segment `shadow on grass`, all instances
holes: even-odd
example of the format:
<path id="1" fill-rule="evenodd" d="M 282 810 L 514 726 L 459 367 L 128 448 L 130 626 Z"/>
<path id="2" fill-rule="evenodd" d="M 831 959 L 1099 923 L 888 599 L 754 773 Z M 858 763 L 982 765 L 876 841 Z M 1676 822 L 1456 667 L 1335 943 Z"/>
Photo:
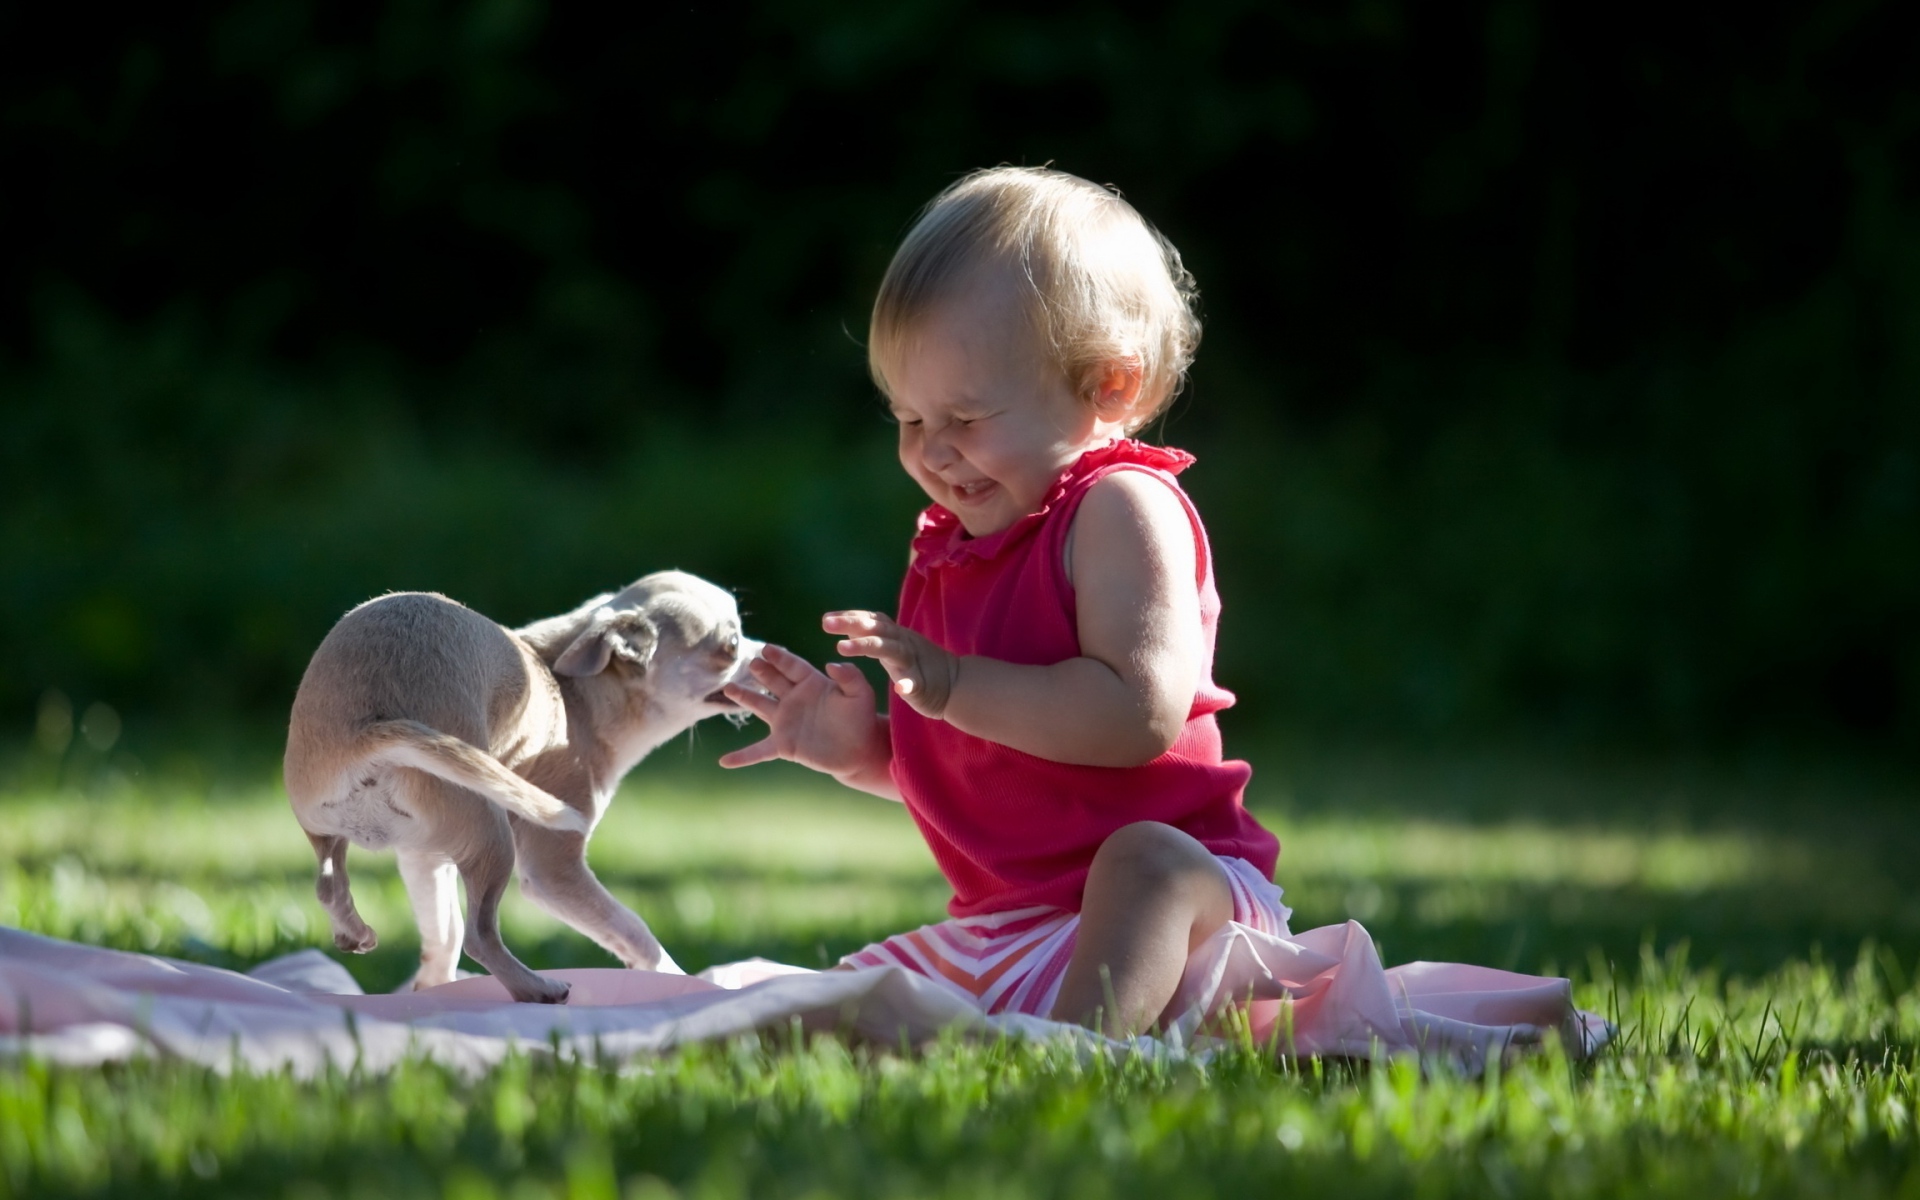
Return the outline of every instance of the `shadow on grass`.
<path id="1" fill-rule="evenodd" d="M 1906 849 L 1920 847 L 1920 771 L 1910 762 L 1795 749 L 1724 751 L 1711 755 L 1618 753 L 1586 749 L 1557 752 L 1526 745 L 1409 746 L 1404 744 L 1308 743 L 1296 737 L 1275 735 L 1228 745 L 1230 754 L 1249 759 L 1255 768 L 1248 806 L 1307 816 L 1406 817 L 1479 825 L 1521 822 L 1549 827 L 1743 831 L 1848 839 L 1867 836 Z"/>
<path id="2" fill-rule="evenodd" d="M 1240 740 L 1258 769 L 1249 800 L 1290 845 L 1279 872 L 1299 930 L 1356 917 L 1375 934 L 1389 963 L 1417 959 L 1472 962 L 1527 971 L 1576 969 L 1590 960 L 1632 962 L 1644 948 L 1691 943 L 1696 961 L 1731 974 L 1762 974 L 1813 954 L 1844 963 L 1870 940 L 1910 963 L 1920 952 L 1920 803 L 1910 774 L 1842 760 L 1651 761 L 1493 751 L 1290 747 L 1284 739 Z M 604 881 L 648 919 L 688 969 L 755 955 L 817 967 L 898 928 L 903 896 L 939 886 L 924 860 L 888 859 L 864 866 L 714 861 L 732 842 L 702 843 L 684 867 L 626 866 L 629 830 L 607 855 L 588 854 Z M 1751 832 L 1812 854 L 1796 879 L 1772 877 L 1768 848 L 1752 874 L 1693 887 L 1598 886 L 1545 878 L 1479 878 L 1468 868 L 1449 876 L 1342 875 L 1329 860 L 1302 859 L 1313 843 L 1291 839 L 1289 823 L 1344 821 L 1403 830 L 1410 819 L 1477 829 L 1515 823 L 1571 833 L 1579 856 L 1579 833 Z M 709 798 L 718 822 L 752 820 L 760 813 L 817 811 L 842 817 L 878 802 L 848 795 L 786 764 L 729 774 L 698 763 L 646 763 L 622 792 L 622 810 L 670 802 L 677 821 L 705 820 Z M 173 874 L 133 857 L 100 862 L 85 853 L 84 828 L 78 841 L 13 857 L 15 878 L 47 877 L 64 857 L 82 858 L 90 874 L 115 887 L 176 883 L 190 888 L 280 888 L 317 918 L 311 863 L 207 864 Z M 795 922 L 752 917 L 703 926 L 678 919 L 671 893 L 691 883 L 728 897 L 758 888 L 871 892 L 870 915 Z M 536 969 L 611 964 L 612 960 L 580 935 L 564 931 L 531 940 L 509 935 L 517 953 Z M 389 921 L 380 950 L 351 968 L 371 988 L 392 987 L 412 972 L 416 941 L 410 926 Z M 350 868 L 358 880 L 391 893 L 396 886 L 391 855 L 355 852 Z M 158 952 L 238 967 L 250 964 L 209 946 L 184 941 L 154 947 Z M 249 792 L 256 806 L 270 789 L 263 783 Z M 303 948 L 282 940 L 271 953 Z"/>
<path id="3" fill-rule="evenodd" d="M 1920 973 L 1920 910 L 1910 903 L 1901 911 L 1806 904 L 1765 888 L 1727 887 L 1681 896 L 1639 888 L 1601 889 L 1512 885 L 1471 888 L 1471 912 L 1451 911 L 1463 902 L 1455 886 L 1379 888 L 1378 910 L 1361 918 L 1389 965 L 1413 960 L 1458 961 L 1532 973 L 1588 974 L 1592 962 L 1626 965 L 1686 944 L 1696 965 L 1728 977 L 1759 977 L 1795 962 L 1851 963 L 1865 946 L 1877 946 L 1901 970 Z M 888 925 L 883 913 L 912 911 L 911 895 L 875 886 L 875 920 L 825 919 L 793 925 L 757 925 L 737 918 L 717 925 L 692 925 L 681 919 L 666 889 L 622 890 L 687 971 L 755 956 L 811 967 L 829 966 L 842 955 L 913 925 L 913 917 Z M 246 959 L 188 937 L 151 948 L 152 952 L 241 969 L 269 957 L 316 945 L 346 964 L 368 990 L 388 990 L 405 980 L 417 965 L 418 939 L 405 919 L 382 925 L 380 946 L 370 956 L 339 955 L 327 943 L 281 940 Z M 515 953 L 536 970 L 619 964 L 582 934 L 563 928 L 537 935 L 509 929 L 506 940 Z M 1306 889 L 1291 895 L 1296 931 L 1348 919 L 1333 894 Z M 127 938 L 120 949 L 145 949 Z M 858 884 L 857 874 L 835 876 Z M 919 919 L 938 920 L 936 910 Z"/>
<path id="4" fill-rule="evenodd" d="M 679 870 L 635 870 L 603 867 L 592 863 L 596 876 L 613 891 L 663 891 L 692 882 L 724 889 L 730 886 L 870 887 L 886 890 L 915 888 L 940 881 L 938 874 L 917 865 L 894 869 L 864 869 L 844 867 L 811 868 L 782 865 L 765 867 L 698 863 Z M 85 861 L 86 874 L 105 883 L 148 884 L 163 882 L 241 887 L 273 885 L 310 893 L 316 882 L 318 867 L 198 866 L 183 872 L 160 873 L 153 866 L 137 862 Z M 399 878 L 393 855 L 357 850 L 349 854 L 348 870 L 351 883 L 386 886 Z M 10 869 L 24 876 L 47 875 L 62 863 L 78 858 L 71 849 L 54 853 L 24 853 L 9 859 Z"/>

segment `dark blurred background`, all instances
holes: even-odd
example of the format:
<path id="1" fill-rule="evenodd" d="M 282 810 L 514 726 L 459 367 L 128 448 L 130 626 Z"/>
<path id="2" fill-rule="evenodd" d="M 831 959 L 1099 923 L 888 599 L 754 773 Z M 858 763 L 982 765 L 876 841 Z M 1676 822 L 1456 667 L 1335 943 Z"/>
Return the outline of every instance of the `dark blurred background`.
<path id="1" fill-rule="evenodd" d="M 1155 436 L 1201 456 L 1187 480 L 1211 526 L 1226 609 L 1217 676 L 1242 695 L 1242 727 L 1399 738 L 1540 738 L 1660 748 L 1806 743 L 1913 759 L 1920 704 L 1920 7 L 1891 0 L 1717 7 L 1379 0 L 1020 8 L 908 0 L 674 7 L 248 0 L 124 9 L 0 7 L 0 228 L 0 710 L 17 738 L 82 722 L 209 722 L 271 730 L 320 635 L 351 604 L 386 589 L 437 588 L 511 624 L 551 613 L 652 569 L 677 564 L 738 589 L 756 632 L 821 658 L 824 607 L 892 605 L 917 494 L 896 466 L 859 343 L 876 279 L 918 205 L 969 167 L 1046 162 L 1119 187 L 1180 246 L 1202 285 L 1208 331 L 1190 391 Z"/>

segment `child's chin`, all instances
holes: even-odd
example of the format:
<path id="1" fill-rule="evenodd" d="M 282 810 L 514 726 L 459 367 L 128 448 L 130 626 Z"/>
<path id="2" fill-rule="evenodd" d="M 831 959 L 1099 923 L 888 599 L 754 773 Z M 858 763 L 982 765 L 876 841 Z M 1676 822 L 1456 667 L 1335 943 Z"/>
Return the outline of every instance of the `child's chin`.
<path id="1" fill-rule="evenodd" d="M 984 513 L 968 513 L 963 510 L 960 514 L 961 524 L 970 537 L 977 538 L 985 537 L 1002 531 L 1014 523 L 1014 518 Z"/>

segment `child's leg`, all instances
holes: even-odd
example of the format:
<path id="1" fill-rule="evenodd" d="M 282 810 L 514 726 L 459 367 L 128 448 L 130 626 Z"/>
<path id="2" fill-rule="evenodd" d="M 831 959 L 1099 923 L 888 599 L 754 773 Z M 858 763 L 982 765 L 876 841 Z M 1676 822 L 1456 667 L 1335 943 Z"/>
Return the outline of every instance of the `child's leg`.
<path id="1" fill-rule="evenodd" d="M 1157 822 L 1140 822 L 1119 829 L 1104 842 L 1094 857 L 1085 890 L 1076 945 L 1051 1015 L 1054 1019 L 1094 1025 L 1097 1012 L 1102 1030 L 1115 1035 L 1138 1033 L 1153 1025 L 1173 998 L 1191 951 L 1233 917 L 1232 892 L 1224 869 L 1205 847 L 1184 832 Z"/>

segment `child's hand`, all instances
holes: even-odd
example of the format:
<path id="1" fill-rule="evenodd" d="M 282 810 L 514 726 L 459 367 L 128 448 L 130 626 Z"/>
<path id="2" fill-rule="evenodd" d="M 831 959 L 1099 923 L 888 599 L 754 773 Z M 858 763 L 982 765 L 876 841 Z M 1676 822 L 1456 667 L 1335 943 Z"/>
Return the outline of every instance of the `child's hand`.
<path id="1" fill-rule="evenodd" d="M 946 708 L 959 673 L 960 659 L 920 634 L 902 626 L 885 614 L 859 610 L 826 613 L 822 627 L 828 632 L 844 635 L 836 648 L 841 655 L 873 657 L 880 662 L 893 682 L 893 690 L 918 712 L 931 718 L 940 718 Z"/>
<path id="2" fill-rule="evenodd" d="M 886 776 L 891 747 L 876 708 L 875 693 L 859 669 L 848 663 L 829 663 L 824 674 L 805 660 L 779 646 L 767 645 L 749 667 L 764 692 L 734 684 L 723 689 L 728 697 L 766 722 L 769 734 L 760 741 L 719 758 L 722 767 L 741 767 L 780 758 L 794 761 L 869 791 L 869 784 Z"/>

